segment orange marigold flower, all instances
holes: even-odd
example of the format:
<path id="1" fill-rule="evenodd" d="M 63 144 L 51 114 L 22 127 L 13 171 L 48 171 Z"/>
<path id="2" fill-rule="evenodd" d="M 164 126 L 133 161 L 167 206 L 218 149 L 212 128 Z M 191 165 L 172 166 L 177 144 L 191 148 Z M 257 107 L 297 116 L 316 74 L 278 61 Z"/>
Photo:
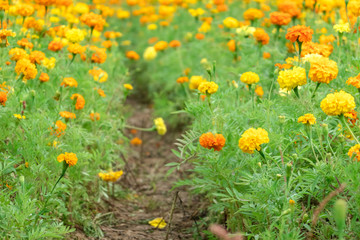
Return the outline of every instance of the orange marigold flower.
<path id="1" fill-rule="evenodd" d="M 105 90 L 103 90 L 100 88 L 94 88 L 94 90 L 96 90 L 99 95 L 99 96 L 104 97 L 106 97 L 106 95 L 104 91 Z"/>
<path id="2" fill-rule="evenodd" d="M 41 73 L 40 77 L 39 78 L 40 81 L 43 82 L 48 82 L 49 80 L 49 75 L 46 73 Z"/>
<path id="3" fill-rule="evenodd" d="M 34 79 L 36 76 L 38 72 L 36 67 L 29 59 L 25 58 L 21 59 L 16 63 L 15 70 L 17 74 L 18 75 L 22 74 L 23 76 L 23 80 L 25 80 Z"/>
<path id="4" fill-rule="evenodd" d="M 292 1 L 283 1 L 278 4 L 278 10 L 281 12 L 288 13 L 292 18 L 296 18 L 300 17 L 301 13 L 301 9 L 297 6 L 296 2 Z"/>
<path id="5" fill-rule="evenodd" d="M 184 77 L 179 77 L 176 81 L 176 82 L 181 84 L 189 81 L 189 78 L 186 76 L 182 76 Z"/>
<path id="6" fill-rule="evenodd" d="M 264 94 L 264 91 L 262 87 L 258 85 L 255 87 L 255 91 L 256 95 L 260 97 L 261 99 Z"/>
<path id="7" fill-rule="evenodd" d="M 142 144 L 142 140 L 137 137 L 133 138 L 130 142 L 132 145 L 137 146 Z"/>
<path id="8" fill-rule="evenodd" d="M 92 54 L 91 59 L 92 62 L 101 64 L 105 62 L 107 58 L 106 49 L 94 47 L 93 46 L 92 50 L 96 51 Z"/>
<path id="9" fill-rule="evenodd" d="M 4 92 L 0 91 L 0 104 L 3 106 L 5 106 L 5 104 L 7 100 L 7 94 Z"/>
<path id="10" fill-rule="evenodd" d="M 165 41 L 161 41 L 157 42 L 154 46 L 155 50 L 157 51 L 161 51 L 165 50 L 168 46 L 168 43 Z"/>
<path id="11" fill-rule="evenodd" d="M 263 55 L 264 60 L 265 59 L 269 59 L 271 56 L 271 54 L 267 52 L 264 52 Z"/>
<path id="12" fill-rule="evenodd" d="M 259 19 L 263 17 L 264 17 L 264 13 L 260 10 L 253 8 L 249 8 L 251 9 L 246 10 L 243 15 L 245 20 L 253 21 L 254 20 Z"/>
<path id="13" fill-rule="evenodd" d="M 71 96 L 71 100 L 77 99 L 76 100 L 75 109 L 78 110 L 79 110 L 83 109 L 85 104 L 85 100 L 83 96 L 79 94 L 74 94 Z"/>
<path id="14" fill-rule="evenodd" d="M 209 149 L 213 149 L 216 151 L 220 151 L 225 145 L 226 140 L 222 134 L 214 134 L 210 132 L 200 135 L 199 142 L 202 147 Z"/>
<path id="15" fill-rule="evenodd" d="M 21 40 L 17 41 L 17 44 L 21 47 L 25 49 L 26 48 L 32 49 L 34 45 L 30 42 L 29 41 L 28 39 L 24 38 Z"/>
<path id="16" fill-rule="evenodd" d="M 73 78 L 71 77 L 68 77 L 64 78 L 61 84 L 61 86 L 68 87 L 77 87 L 78 85 L 77 81 Z"/>
<path id="17" fill-rule="evenodd" d="M 27 52 L 23 49 L 21 48 L 14 48 L 9 51 L 9 53 L 10 59 L 14 61 L 17 61 L 23 58 L 27 58 L 28 56 Z"/>
<path id="18" fill-rule="evenodd" d="M 90 113 L 90 119 L 93 121 L 99 121 L 100 119 L 100 114 L 96 112 L 94 113 Z"/>
<path id="19" fill-rule="evenodd" d="M 106 81 L 107 81 L 108 77 L 108 76 L 107 72 L 106 72 L 101 69 L 97 67 L 94 67 L 94 69 L 89 70 L 89 74 L 93 76 L 94 81 L 98 81 L 98 82 L 102 83 Z"/>
<path id="20" fill-rule="evenodd" d="M 227 45 L 229 49 L 229 51 L 234 52 L 236 51 L 236 44 L 235 40 L 232 39 L 228 41 Z"/>
<path id="21" fill-rule="evenodd" d="M 96 14 L 92 12 L 88 13 L 84 13 L 80 18 L 80 21 L 85 24 L 89 26 L 91 28 L 95 29 L 99 31 L 102 31 L 103 27 L 106 22 L 105 21 L 102 17 L 101 15 Z"/>
<path id="22" fill-rule="evenodd" d="M 86 47 L 85 46 L 81 46 L 79 43 L 75 43 L 73 44 L 69 44 L 68 48 L 67 49 L 70 53 L 75 54 L 82 54 L 86 51 Z"/>
<path id="23" fill-rule="evenodd" d="M 290 40 L 291 42 L 295 42 L 297 41 L 302 43 L 305 42 L 310 42 L 312 39 L 313 30 L 309 27 L 308 27 L 301 25 L 297 25 L 293 27 L 292 27 L 287 30 L 286 39 Z"/>
<path id="24" fill-rule="evenodd" d="M 58 120 L 58 122 L 57 120 L 55 124 L 56 128 L 55 126 L 55 132 L 51 127 L 51 134 L 56 136 L 59 137 L 65 134 L 65 131 L 67 127 L 67 125 L 60 120 Z"/>
<path id="25" fill-rule="evenodd" d="M 356 121 L 358 120 L 357 113 L 353 108 L 350 112 L 344 114 L 344 117 L 347 118 L 348 122 L 352 124 L 353 125 L 355 125 Z"/>
<path id="26" fill-rule="evenodd" d="M 346 82 L 346 84 L 351 85 L 359 89 L 360 89 L 360 74 L 359 74 L 355 77 L 350 77 Z"/>
<path id="27" fill-rule="evenodd" d="M 76 164 L 78 160 L 78 159 L 75 153 L 71 153 L 65 152 L 64 154 L 60 154 L 57 158 L 58 163 L 59 162 L 61 162 L 65 161 L 68 166 L 70 167 L 76 165 Z"/>
<path id="28" fill-rule="evenodd" d="M 264 45 L 268 44 L 270 39 L 269 35 L 265 32 L 265 30 L 261 28 L 257 28 L 255 32 L 254 31 L 253 35 L 258 43 L 262 43 L 260 44 Z"/>
<path id="29" fill-rule="evenodd" d="M 61 41 L 51 41 L 48 45 L 48 49 L 51 51 L 56 52 L 60 51 L 63 47 L 63 45 Z"/>
<path id="30" fill-rule="evenodd" d="M 324 57 L 319 57 L 321 58 L 316 58 L 312 61 L 310 61 L 311 65 L 309 73 L 309 76 L 312 81 L 320 83 L 326 83 L 328 84 L 337 77 L 338 73 L 338 69 L 337 64 L 336 62 Z"/>
<path id="31" fill-rule="evenodd" d="M 196 39 L 201 40 L 205 38 L 205 35 L 201 33 L 197 33 L 195 36 Z"/>
<path id="32" fill-rule="evenodd" d="M 283 26 L 288 25 L 291 21 L 291 15 L 287 13 L 281 12 L 272 12 L 270 15 L 270 20 L 272 24 L 279 26 Z"/>
<path id="33" fill-rule="evenodd" d="M 41 65 L 41 61 L 45 59 L 45 57 L 46 57 L 44 53 L 40 51 L 34 51 L 30 53 L 29 58 L 32 63 Z"/>
<path id="34" fill-rule="evenodd" d="M 169 42 L 169 46 L 173 48 L 176 48 L 181 46 L 181 42 L 177 40 L 171 40 L 173 41 Z"/>
<path id="35" fill-rule="evenodd" d="M 67 111 L 63 111 L 59 113 L 61 117 L 62 117 L 68 120 L 69 119 L 74 119 L 76 118 L 76 114 L 74 113 L 72 113 Z"/>
<path id="36" fill-rule="evenodd" d="M 135 60 L 135 61 L 140 59 L 140 56 L 134 51 L 127 51 L 126 53 L 126 57 L 131 60 Z"/>

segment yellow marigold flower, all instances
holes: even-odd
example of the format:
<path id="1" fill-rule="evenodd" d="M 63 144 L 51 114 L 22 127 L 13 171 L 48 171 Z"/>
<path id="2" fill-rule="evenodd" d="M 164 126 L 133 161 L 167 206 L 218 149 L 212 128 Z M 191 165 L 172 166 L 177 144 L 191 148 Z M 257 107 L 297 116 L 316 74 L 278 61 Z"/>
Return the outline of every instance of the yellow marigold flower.
<path id="1" fill-rule="evenodd" d="M 70 167 L 76 165 L 76 164 L 78 160 L 78 159 L 75 153 L 71 153 L 65 152 L 64 154 L 60 154 L 57 158 L 58 163 L 59 162 L 61 162 L 65 161 L 69 166 Z"/>
<path id="2" fill-rule="evenodd" d="M 71 77 L 68 77 L 64 78 L 61 84 L 61 86 L 68 87 L 77 87 L 78 85 L 77 81 L 73 78 Z"/>
<path id="3" fill-rule="evenodd" d="M 261 128 L 256 129 L 252 128 L 250 128 L 244 132 L 239 140 L 239 147 L 243 152 L 251 154 L 254 153 L 255 150 L 260 151 L 261 149 L 261 144 L 268 143 L 269 139 L 267 131 Z"/>
<path id="4" fill-rule="evenodd" d="M 25 50 L 21 48 L 14 48 L 9 51 L 9 53 L 10 59 L 14 61 L 17 61 L 23 58 L 28 58 L 29 56 Z"/>
<path id="5" fill-rule="evenodd" d="M 67 39 L 68 40 L 73 43 L 78 43 L 82 41 L 83 39 L 84 41 L 85 35 L 83 31 L 79 29 L 74 28 L 72 29 L 71 29 L 67 31 L 66 30 L 65 36 Z"/>
<path id="6" fill-rule="evenodd" d="M 360 162 L 360 144 L 356 144 L 356 145 L 350 148 L 348 152 L 348 156 L 351 158 L 353 158 L 353 155 L 355 155 L 354 161 L 356 158 L 358 162 L 359 160 Z"/>
<path id="7" fill-rule="evenodd" d="M 42 65 L 48 69 L 53 69 L 55 67 L 56 59 L 53 57 L 49 58 L 45 58 L 42 62 Z"/>
<path id="8" fill-rule="evenodd" d="M 63 111 L 59 113 L 61 117 L 65 118 L 66 120 L 71 119 L 75 119 L 76 117 L 75 113 L 72 113 L 67 111 Z"/>
<path id="9" fill-rule="evenodd" d="M 351 85 L 359 89 L 360 87 L 360 74 L 359 74 L 355 77 L 350 77 L 346 82 L 346 84 Z"/>
<path id="10" fill-rule="evenodd" d="M 191 90 L 198 89 L 198 88 L 201 83 L 207 81 L 201 76 L 193 76 L 190 78 L 190 82 L 189 87 Z"/>
<path id="11" fill-rule="evenodd" d="M 242 74 L 241 73 L 240 81 L 244 83 L 249 85 L 259 82 L 260 79 L 259 78 L 258 74 L 257 74 L 253 72 L 246 72 Z"/>
<path id="12" fill-rule="evenodd" d="M 314 60 L 309 63 L 311 63 L 311 67 L 309 73 L 309 77 L 313 82 L 324 83 L 328 83 L 337 77 L 338 71 L 337 63 L 336 62 L 324 57 L 319 58 L 315 59 Z"/>
<path id="13" fill-rule="evenodd" d="M 41 65 L 42 62 L 45 58 L 45 54 L 43 52 L 39 51 L 32 51 L 29 56 L 29 58 L 32 63 Z"/>
<path id="14" fill-rule="evenodd" d="M 341 24 L 337 24 L 333 26 L 333 29 L 337 32 L 341 33 L 348 32 L 346 33 L 350 32 L 350 27 L 349 23 L 339 23 Z"/>
<path id="15" fill-rule="evenodd" d="M 190 9 L 188 10 L 189 12 L 193 17 L 197 17 L 202 15 L 206 13 L 205 12 L 202 8 L 199 8 L 195 9 Z"/>
<path id="16" fill-rule="evenodd" d="M 97 175 L 104 181 L 109 182 L 115 182 L 123 175 L 123 171 L 122 170 L 114 172 L 111 169 L 111 171 L 104 173 L 102 172 Z"/>
<path id="17" fill-rule="evenodd" d="M 19 16 L 26 17 L 31 16 L 34 12 L 35 11 L 34 7 L 30 4 L 18 3 L 16 7 L 16 14 L 21 15 Z"/>
<path id="18" fill-rule="evenodd" d="M 301 86 L 306 84 L 306 72 L 304 68 L 298 67 L 294 67 L 293 69 L 289 69 L 281 71 L 280 72 L 277 80 L 279 84 L 281 89 L 291 90 L 295 88 L 296 87 Z"/>
<path id="19" fill-rule="evenodd" d="M 206 33 L 210 31 L 211 29 L 211 25 L 207 22 L 203 22 L 200 28 L 198 28 L 198 31 L 204 33 Z"/>
<path id="20" fill-rule="evenodd" d="M 157 25 L 155 24 L 149 24 L 147 27 L 148 30 L 156 30 L 157 29 Z"/>
<path id="21" fill-rule="evenodd" d="M 0 47 L 2 44 L 5 48 L 6 47 L 9 45 L 7 38 L 8 37 L 15 37 L 16 35 L 16 33 L 11 30 L 5 29 L 0 29 Z"/>
<path id="22" fill-rule="evenodd" d="M 76 100 L 75 109 L 78 110 L 79 110 L 83 109 L 85 104 L 85 100 L 83 96 L 79 94 L 74 94 L 71 96 L 71 100 L 77 99 Z"/>
<path id="23" fill-rule="evenodd" d="M 309 113 L 307 114 L 306 114 L 298 118 L 298 122 L 301 123 L 305 124 L 312 125 L 316 123 L 316 119 L 314 115 Z"/>
<path id="24" fill-rule="evenodd" d="M 167 131 L 167 129 L 163 119 L 161 118 L 156 118 L 155 120 L 154 118 L 154 123 L 156 128 L 159 135 L 165 135 L 165 134 Z"/>
<path id="25" fill-rule="evenodd" d="M 130 84 L 125 84 L 123 85 L 126 89 L 130 90 L 133 90 L 133 86 Z"/>
<path id="26" fill-rule="evenodd" d="M 223 22 L 224 26 L 228 28 L 237 28 L 239 24 L 238 20 L 232 17 L 228 17 L 224 19 Z"/>
<path id="27" fill-rule="evenodd" d="M 155 50 L 157 51 L 161 51 L 165 50 L 168 46 L 168 43 L 165 41 L 161 41 L 157 42 L 154 46 Z"/>
<path id="28" fill-rule="evenodd" d="M 321 108 L 324 112 L 326 114 L 332 116 L 337 116 L 352 111 L 356 106 L 354 98 L 351 94 L 345 92 L 345 91 L 341 90 L 340 92 L 331 93 L 326 96 L 321 102 Z"/>
<path id="29" fill-rule="evenodd" d="M 80 54 L 80 55 L 84 53 L 86 51 L 86 47 L 84 46 L 79 45 L 81 44 L 75 43 L 73 44 L 69 44 L 68 48 L 67 49 L 70 53 L 75 54 Z"/>
<path id="30" fill-rule="evenodd" d="M 246 25 L 244 26 L 243 26 L 239 28 L 236 29 L 236 33 L 240 35 L 248 36 L 253 35 L 256 30 L 256 28 L 255 27 L 251 27 Z"/>
<path id="31" fill-rule="evenodd" d="M 349 13 L 355 17 L 359 17 L 360 15 L 360 0 L 350 0 L 348 3 L 347 7 L 349 11 Z"/>
<path id="32" fill-rule="evenodd" d="M 145 60 L 149 61 L 150 60 L 154 60 L 152 59 L 156 58 L 157 54 L 155 47 L 147 47 L 144 52 L 143 56 Z"/>
<path id="33" fill-rule="evenodd" d="M 18 75 L 22 74 L 23 76 L 23 80 L 27 80 L 34 79 L 36 76 L 38 72 L 36 67 L 35 64 L 31 63 L 31 62 L 29 59 L 25 58 L 22 59 L 21 59 L 16 63 L 15 70 L 17 74 Z"/>
<path id="34" fill-rule="evenodd" d="M 148 222 L 150 225 L 156 228 L 162 229 L 166 227 L 167 224 L 166 223 L 164 219 L 162 218 L 156 218 Z"/>
<path id="35" fill-rule="evenodd" d="M 13 114 L 14 117 L 20 120 L 21 119 L 26 119 L 26 116 L 18 114 Z"/>
<path id="36" fill-rule="evenodd" d="M 202 93 L 207 94 L 211 94 L 216 93 L 218 89 L 218 85 L 214 82 L 209 82 L 208 81 L 200 83 L 199 88 L 198 86 L 198 90 Z"/>
<path id="37" fill-rule="evenodd" d="M 244 19 L 247 20 L 254 20 L 259 19 L 263 17 L 264 17 L 264 13 L 260 10 L 253 8 L 249 8 L 251 9 L 246 10 L 243 15 Z"/>

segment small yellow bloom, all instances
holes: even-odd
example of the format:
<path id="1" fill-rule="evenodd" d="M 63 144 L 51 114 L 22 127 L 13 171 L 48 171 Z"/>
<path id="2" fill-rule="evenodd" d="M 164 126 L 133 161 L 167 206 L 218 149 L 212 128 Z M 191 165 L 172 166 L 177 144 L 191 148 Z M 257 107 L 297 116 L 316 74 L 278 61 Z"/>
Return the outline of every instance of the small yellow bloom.
<path id="1" fill-rule="evenodd" d="M 316 119 L 313 114 L 307 113 L 309 114 L 306 114 L 298 118 L 298 122 L 301 123 L 309 125 L 312 125 L 316 123 Z"/>
<path id="2" fill-rule="evenodd" d="M 161 118 L 156 118 L 155 120 L 154 118 L 154 123 L 156 128 L 159 135 L 165 135 L 165 134 L 167 131 L 167 129 L 163 119 Z"/>
<path id="3" fill-rule="evenodd" d="M 150 225 L 156 228 L 162 229 L 166 227 L 167 224 L 166 223 L 164 219 L 162 218 L 156 218 L 148 222 Z"/>
<path id="4" fill-rule="evenodd" d="M 133 86 L 130 84 L 125 84 L 123 85 L 126 89 L 130 90 L 133 90 Z"/>

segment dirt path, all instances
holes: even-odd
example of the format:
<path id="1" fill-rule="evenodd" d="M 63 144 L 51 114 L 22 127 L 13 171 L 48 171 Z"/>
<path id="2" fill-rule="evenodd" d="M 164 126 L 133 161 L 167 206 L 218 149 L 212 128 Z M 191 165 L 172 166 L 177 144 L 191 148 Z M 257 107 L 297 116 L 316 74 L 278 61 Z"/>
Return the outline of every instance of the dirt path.
<path id="1" fill-rule="evenodd" d="M 175 171 L 170 176 L 165 177 L 169 167 L 164 167 L 166 163 L 178 161 L 175 156 L 171 151 L 174 146 L 175 140 L 181 136 L 179 132 L 170 131 L 164 136 L 158 136 L 156 132 L 138 132 L 134 134 L 129 131 L 126 133 L 130 140 L 135 137 L 142 139 L 142 145 L 138 146 L 131 146 L 127 161 L 127 168 L 124 169 L 125 174 L 119 183 L 124 188 L 131 189 L 131 193 L 128 198 L 109 199 L 105 200 L 106 209 L 101 210 L 104 213 L 112 213 L 114 221 L 111 225 L 106 224 L 100 227 L 105 235 L 103 239 L 117 239 L 128 240 L 133 239 L 150 240 L 154 239 L 159 240 L 165 239 L 167 228 L 160 230 L 149 225 L 148 221 L 158 217 L 163 217 L 168 224 L 175 191 L 171 191 L 174 182 L 182 178 L 187 173 L 180 171 Z M 194 220 L 192 216 L 198 209 L 200 201 L 187 193 L 187 189 L 177 189 L 179 198 L 176 203 L 173 218 L 169 240 L 186 239 L 193 239 L 194 224 Z M 129 125 L 141 127 L 151 127 L 153 123 L 152 110 L 147 106 L 135 102 L 131 102 L 133 114 L 127 121 Z"/>

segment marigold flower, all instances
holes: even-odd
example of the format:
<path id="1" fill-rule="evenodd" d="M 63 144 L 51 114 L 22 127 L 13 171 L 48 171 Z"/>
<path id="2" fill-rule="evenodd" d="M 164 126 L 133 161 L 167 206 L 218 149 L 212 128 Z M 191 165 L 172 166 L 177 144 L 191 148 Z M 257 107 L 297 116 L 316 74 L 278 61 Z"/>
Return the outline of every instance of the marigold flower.
<path id="1" fill-rule="evenodd" d="M 329 84 L 330 82 L 331 81 L 337 77 L 338 71 L 337 63 L 336 62 L 324 57 L 319 58 L 315 59 L 314 60 L 309 63 L 311 63 L 311 67 L 309 72 L 309 76 L 310 78 L 313 82 L 324 83 Z"/>
<path id="2" fill-rule="evenodd" d="M 261 98 L 262 98 L 263 94 L 264 96 L 264 91 L 262 87 L 258 85 L 257 85 L 255 89 L 255 94 Z"/>
<path id="3" fill-rule="evenodd" d="M 72 43 L 78 43 L 82 41 L 83 39 L 84 41 L 85 35 L 83 31 L 79 29 L 74 28 L 72 29 L 71 29 L 67 31 L 66 31 L 65 35 L 66 39 L 70 41 Z"/>
<path id="4" fill-rule="evenodd" d="M 229 51 L 234 52 L 236 51 L 236 44 L 235 40 L 231 39 L 227 44 L 227 45 L 229 49 Z"/>
<path id="5" fill-rule="evenodd" d="M 257 74 L 253 72 L 246 72 L 242 74 L 241 73 L 240 81 L 244 83 L 249 85 L 259 82 L 260 78 L 259 78 L 258 74 Z"/>
<path id="6" fill-rule="evenodd" d="M 101 83 L 106 82 L 108 78 L 108 73 L 103 70 L 97 67 L 92 68 L 94 69 L 89 70 L 89 74 L 93 76 L 94 81 L 97 81 Z"/>
<path id="7" fill-rule="evenodd" d="M 55 124 L 56 128 L 55 126 L 55 131 L 51 128 L 50 128 L 51 130 L 51 134 L 56 136 L 59 137 L 65 134 L 65 131 L 67 127 L 67 125 L 60 120 L 58 120 L 58 122 L 57 120 Z"/>
<path id="8" fill-rule="evenodd" d="M 40 77 L 39 78 L 40 81 L 43 82 L 48 82 L 49 80 L 49 75 L 46 73 L 41 73 Z"/>
<path id="9" fill-rule="evenodd" d="M 98 63 L 101 64 L 105 62 L 107 58 L 106 49 L 102 48 L 99 48 L 95 47 L 97 48 L 92 48 L 95 52 L 93 53 L 91 57 L 91 61 L 94 63 Z"/>
<path id="10" fill-rule="evenodd" d="M 68 77 L 64 78 L 61 84 L 61 86 L 68 87 L 77 87 L 78 85 L 77 81 L 73 78 L 71 77 Z"/>
<path id="11" fill-rule="evenodd" d="M 351 85 L 359 89 L 360 89 L 360 75 L 359 73 L 356 77 L 352 77 L 348 78 L 348 81 L 347 79 L 346 84 Z"/>
<path id="12" fill-rule="evenodd" d="M 356 106 L 354 98 L 351 94 L 345 92 L 345 91 L 341 90 L 340 92 L 331 93 L 326 96 L 321 102 L 320 106 L 324 113 L 331 116 L 337 116 L 352 111 Z"/>
<path id="13" fill-rule="evenodd" d="M 264 18 L 264 13 L 260 10 L 253 8 L 249 8 L 251 9 L 247 9 L 244 13 L 243 16 L 245 20 L 251 20 L 251 21 L 262 18 L 263 16 Z"/>
<path id="14" fill-rule="evenodd" d="M 76 99 L 75 109 L 78 110 L 79 110 L 83 109 L 85 104 L 85 100 L 83 96 L 79 94 L 74 94 L 69 98 L 72 100 Z"/>
<path id="15" fill-rule="evenodd" d="M 80 55 L 84 53 L 85 53 L 86 49 L 86 47 L 84 46 L 79 45 L 81 44 L 75 43 L 73 44 L 69 44 L 68 48 L 67 49 L 69 52 L 75 55 L 76 54 L 80 54 Z"/>
<path id="16" fill-rule="evenodd" d="M 181 84 L 189 81 L 189 78 L 186 76 L 181 76 L 183 77 L 179 77 L 176 81 L 176 82 Z"/>
<path id="17" fill-rule="evenodd" d="M 29 41 L 28 39 L 24 38 L 22 39 L 18 41 L 17 40 L 17 44 L 21 47 L 25 49 L 25 48 L 32 49 L 34 45 L 30 42 Z"/>
<path id="18" fill-rule="evenodd" d="M 214 134 L 210 132 L 200 135 L 199 142 L 202 147 L 209 149 L 214 149 L 214 151 L 220 151 L 225 146 L 226 140 L 222 134 Z"/>
<path id="19" fill-rule="evenodd" d="M 144 52 L 143 56 L 145 60 L 148 60 L 146 61 L 152 60 L 156 58 L 157 54 L 155 47 L 154 47 L 150 46 L 152 47 L 147 47 Z"/>
<path id="20" fill-rule="evenodd" d="M 299 86 L 305 85 L 307 81 L 306 78 L 306 72 L 304 68 L 298 67 L 294 67 L 293 69 L 289 69 L 281 71 L 279 73 L 277 80 L 279 84 L 281 89 L 291 90 Z"/>
<path id="21" fill-rule="evenodd" d="M 351 158 L 353 158 L 353 155 L 355 155 L 354 161 L 356 159 L 359 163 L 360 159 L 360 144 L 356 144 L 356 145 L 350 148 L 348 152 L 348 156 Z"/>
<path id="22" fill-rule="evenodd" d="M 129 90 L 133 90 L 133 86 L 130 84 L 125 84 L 123 85 L 125 89 Z"/>
<path id="23" fill-rule="evenodd" d="M 176 48 L 181 46 L 181 42 L 177 40 L 173 40 L 169 42 L 169 46 L 173 48 Z"/>
<path id="24" fill-rule="evenodd" d="M 140 59 L 140 56 L 134 51 L 127 51 L 126 53 L 126 57 L 131 60 L 135 60 L 135 61 Z"/>
<path id="25" fill-rule="evenodd" d="M 0 44 L 5 46 L 5 47 L 9 45 L 7 38 L 8 37 L 15 37 L 16 35 L 16 33 L 11 30 L 7 29 L 0 29 Z"/>
<path id="26" fill-rule="evenodd" d="M 205 35 L 201 33 L 197 33 L 195 36 L 196 39 L 201 40 L 205 38 Z"/>
<path id="27" fill-rule="evenodd" d="M 166 131 L 167 133 L 167 128 L 165 124 L 163 119 L 161 118 L 156 118 L 155 120 L 154 118 L 154 123 L 156 128 L 159 135 L 165 135 Z"/>
<path id="28" fill-rule="evenodd" d="M 218 89 L 218 85 L 214 82 L 211 81 L 211 82 L 206 81 L 201 83 L 200 84 L 198 88 L 199 91 L 204 94 L 211 94 L 216 93 Z"/>
<path id="29" fill-rule="evenodd" d="M 63 111 L 59 113 L 61 117 L 65 118 L 66 120 L 70 119 L 74 119 L 76 118 L 76 114 L 74 113 L 72 113 L 67 111 Z"/>
<path id="30" fill-rule="evenodd" d="M 261 28 L 257 28 L 253 34 L 253 35 L 257 42 L 263 44 L 261 45 L 265 45 L 268 44 L 270 39 L 269 35 L 265 32 L 265 30 Z"/>
<path id="31" fill-rule="evenodd" d="M 28 54 L 27 53 L 24 49 L 20 48 L 12 48 L 9 52 L 10 59 L 14 61 L 18 61 L 23 58 L 28 58 Z"/>
<path id="32" fill-rule="evenodd" d="M 201 76 L 193 76 L 190 78 L 190 82 L 189 87 L 191 90 L 198 89 L 198 88 L 201 83 L 207 81 Z"/>
<path id="33" fill-rule="evenodd" d="M 44 60 L 45 58 L 45 54 L 43 52 L 39 51 L 32 51 L 29 56 L 29 58 L 32 63 L 41 65 L 43 59 Z"/>
<path id="34" fill-rule="evenodd" d="M 17 62 L 15 67 L 15 71 L 17 74 L 18 75 L 22 74 L 23 76 L 23 80 L 27 80 L 34 79 L 36 76 L 38 72 L 36 66 L 30 60 L 26 58 L 22 58 Z"/>
<path id="35" fill-rule="evenodd" d="M 341 33 L 348 32 L 346 33 L 350 32 L 350 27 L 349 23 L 343 23 L 341 24 L 337 24 L 333 26 L 333 29 L 337 32 Z"/>
<path id="36" fill-rule="evenodd" d="M 4 92 L 0 91 L 0 104 L 3 106 L 5 106 L 5 104 L 7 100 L 7 94 Z"/>
<path id="37" fill-rule="evenodd" d="M 80 18 L 80 21 L 85 24 L 91 28 L 92 28 L 98 31 L 102 31 L 103 27 L 106 22 L 105 21 L 102 17 L 101 15 L 96 14 L 92 12 L 88 13 L 84 13 Z"/>
<path id="38" fill-rule="evenodd" d="M 261 128 L 256 129 L 252 128 L 250 128 L 244 132 L 239 140 L 239 147 L 244 153 L 248 153 L 250 154 L 254 153 L 255 150 L 260 151 L 261 149 L 261 144 L 268 143 L 269 139 L 267 131 Z"/>
<path id="39" fill-rule="evenodd" d="M 358 0 L 350 0 L 348 3 L 347 7 L 349 12 L 349 13 L 355 17 L 359 17 L 360 15 L 360 1 Z"/>
<path id="40" fill-rule="evenodd" d="M 238 20 L 232 17 L 228 17 L 224 19 L 223 22 L 224 26 L 228 28 L 237 28 L 239 24 Z"/>
<path id="41" fill-rule="evenodd" d="M 296 42 L 297 41 L 301 43 L 304 42 L 310 42 L 312 39 L 313 30 L 309 27 L 308 27 L 301 25 L 296 25 L 296 26 L 289 28 L 285 37 L 292 42 Z"/>
<path id="42" fill-rule="evenodd" d="M 280 12 L 289 13 L 292 18 L 296 18 L 300 17 L 301 14 L 301 10 L 297 5 L 295 1 L 283 1 L 278 4 L 278 9 Z"/>
<path id="43" fill-rule="evenodd" d="M 94 113 L 90 113 L 90 119 L 93 121 L 99 121 L 100 119 L 100 114 L 96 112 Z"/>
<path id="44" fill-rule="evenodd" d="M 131 145 L 137 146 L 142 144 L 142 140 L 137 137 L 133 138 L 130 142 Z"/>
<path id="45" fill-rule="evenodd" d="M 60 41 L 51 41 L 48 45 L 48 49 L 51 51 L 56 52 L 60 51 L 63 47 L 63 43 Z"/>
<path id="46" fill-rule="evenodd" d="M 270 15 L 270 20 L 272 24 L 279 26 L 284 26 L 288 25 L 291 21 L 291 15 L 287 13 L 281 12 L 272 12 Z"/>
<path id="47" fill-rule="evenodd" d="M 316 119 L 314 115 L 309 113 L 306 114 L 298 118 L 298 122 L 301 123 L 309 125 L 312 125 L 316 123 Z"/>
<path id="48" fill-rule="evenodd" d="M 111 171 L 104 173 L 102 172 L 97 175 L 104 181 L 109 182 L 115 182 L 123 175 L 123 171 L 122 170 L 114 172 L 111 169 Z"/>
<path id="49" fill-rule="evenodd" d="M 57 161 L 60 162 L 61 162 L 65 161 L 69 166 L 70 167 L 76 165 L 76 164 L 78 160 L 78 159 L 75 153 L 70 153 L 66 152 L 62 154 L 61 154 L 57 157 Z"/>
<path id="50" fill-rule="evenodd" d="M 14 117 L 20 120 L 22 119 L 26 119 L 26 116 L 19 114 L 13 114 Z"/>
<path id="51" fill-rule="evenodd" d="M 55 67 L 56 59 L 53 57 L 49 58 L 45 58 L 42 62 L 42 65 L 48 69 L 53 69 Z"/>

